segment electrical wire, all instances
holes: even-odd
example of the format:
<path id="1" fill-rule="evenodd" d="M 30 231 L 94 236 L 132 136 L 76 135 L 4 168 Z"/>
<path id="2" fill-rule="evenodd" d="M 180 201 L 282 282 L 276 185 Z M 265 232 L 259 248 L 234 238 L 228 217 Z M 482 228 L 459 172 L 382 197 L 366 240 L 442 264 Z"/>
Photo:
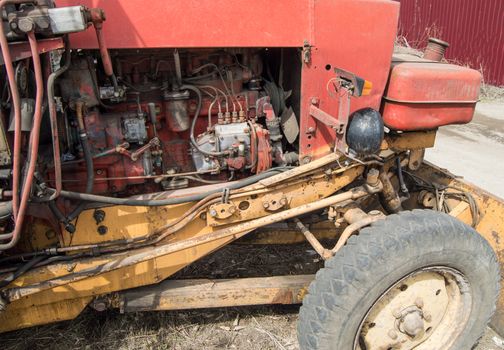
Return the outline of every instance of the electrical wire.
<path id="1" fill-rule="evenodd" d="M 445 185 L 439 184 L 425 180 L 419 176 L 405 170 L 401 171 L 408 176 L 414 183 L 416 190 L 425 190 L 435 195 L 435 205 L 434 209 L 442 212 L 449 213 L 451 209 L 447 203 L 447 199 L 453 199 L 467 202 L 471 211 L 472 221 L 471 226 L 476 227 L 482 219 L 482 212 L 477 202 L 471 193 L 456 186 Z"/>

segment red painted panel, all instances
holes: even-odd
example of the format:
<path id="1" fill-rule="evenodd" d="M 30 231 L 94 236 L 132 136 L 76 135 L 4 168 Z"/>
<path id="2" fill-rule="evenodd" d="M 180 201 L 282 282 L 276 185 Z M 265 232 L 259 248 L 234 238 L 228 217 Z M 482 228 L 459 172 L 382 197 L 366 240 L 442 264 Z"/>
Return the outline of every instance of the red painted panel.
<path id="1" fill-rule="evenodd" d="M 446 57 L 462 64 L 469 64 L 473 69 L 482 69 L 486 83 L 504 85 L 504 0 L 498 0 L 400 0 L 401 5 L 400 16 L 400 33 L 406 37 L 411 43 L 423 46 L 429 36 L 436 36 L 450 43 L 451 47 L 447 51 Z"/>
<path id="2" fill-rule="evenodd" d="M 301 95 L 301 116 L 300 159 L 305 162 L 304 157 L 317 158 L 329 151 L 329 147 L 334 144 L 335 134 L 333 130 L 309 116 L 310 101 L 313 96 L 320 99 L 319 108 L 336 117 L 338 113 L 338 98 L 327 90 L 328 81 L 336 76 L 332 68 L 337 67 L 352 72 L 373 83 L 373 88 L 370 95 L 351 99 L 351 111 L 366 107 L 379 108 L 389 72 L 399 13 L 398 2 L 383 0 L 317 0 L 314 5 L 314 47 L 312 51 L 312 61 L 310 65 L 303 65 Z M 312 135 L 307 132 L 311 128 L 316 128 L 316 133 Z M 326 70 L 326 65 L 331 65 L 331 70 Z"/>
<path id="3" fill-rule="evenodd" d="M 304 40 L 310 40 L 310 17 L 309 4 L 314 0 L 296 0 L 282 1 L 260 0 L 247 1 L 243 0 L 127 0 L 56 0 L 58 6 L 84 5 L 90 7 L 104 8 L 107 18 L 103 28 L 108 47 L 115 48 L 204 47 L 302 47 Z M 93 30 L 71 36 L 73 48 L 97 48 Z"/>

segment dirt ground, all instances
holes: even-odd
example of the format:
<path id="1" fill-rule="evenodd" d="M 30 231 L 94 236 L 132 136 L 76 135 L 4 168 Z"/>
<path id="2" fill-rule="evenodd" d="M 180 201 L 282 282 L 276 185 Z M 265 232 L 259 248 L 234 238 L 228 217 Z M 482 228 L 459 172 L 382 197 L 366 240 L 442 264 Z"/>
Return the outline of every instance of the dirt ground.
<path id="1" fill-rule="evenodd" d="M 76 349 L 88 350 L 101 349 L 135 350 L 160 349 L 193 350 L 200 349 L 241 349 L 260 350 L 267 349 L 290 350 L 299 349 L 296 336 L 296 325 L 299 306 L 272 305 L 266 306 L 212 309 L 171 312 L 149 312 L 122 314 L 114 310 L 98 312 L 88 308 L 75 320 L 8 333 L 0 335 L 1 350 Z M 176 278 L 195 278 L 211 276 L 215 278 L 267 276 L 278 274 L 313 274 L 324 264 L 306 243 L 289 246 L 266 246 L 232 245 L 207 257 L 177 274 Z M 476 350 L 498 350 L 504 348 L 497 346 L 493 338 L 497 335 L 489 329 Z"/>

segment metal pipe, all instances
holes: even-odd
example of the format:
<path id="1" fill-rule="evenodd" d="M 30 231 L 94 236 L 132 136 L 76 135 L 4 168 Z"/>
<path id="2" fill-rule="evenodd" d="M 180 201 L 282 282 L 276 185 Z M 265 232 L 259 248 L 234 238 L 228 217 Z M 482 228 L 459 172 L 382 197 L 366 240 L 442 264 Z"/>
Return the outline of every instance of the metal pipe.
<path id="1" fill-rule="evenodd" d="M 22 134 L 21 129 L 21 110 L 19 93 L 15 79 L 15 75 L 8 43 L 4 30 L 3 22 L 0 26 L 0 44 L 3 58 L 8 78 L 8 81 L 11 93 L 14 112 L 14 134 L 13 167 L 13 183 L 12 187 L 13 193 L 13 210 L 14 220 L 16 220 L 19 206 L 19 193 L 20 171 L 21 143 Z M 8 4 L 13 4 L 30 3 L 33 1 L 17 0 L 2 0 L 0 3 L 0 14 L 3 14 L 4 7 Z"/>
<path id="2" fill-rule="evenodd" d="M 338 240 L 335 246 L 331 251 L 332 255 L 336 254 L 345 244 L 352 234 L 374 222 L 384 219 L 386 216 L 381 213 L 382 212 L 377 211 L 376 213 L 369 212 L 371 213 L 364 218 L 354 222 L 347 226 Z"/>
<path id="3" fill-rule="evenodd" d="M 102 30 L 103 26 L 103 22 L 106 18 L 105 13 L 102 9 L 94 8 L 89 10 L 91 21 L 94 26 L 99 48 L 103 66 L 105 73 L 111 81 L 114 87 L 114 91 L 118 93 L 119 89 L 117 79 L 114 73 L 112 64 L 104 35 Z"/>
<path id="4" fill-rule="evenodd" d="M 425 59 L 434 61 L 439 62 L 441 62 L 444 57 L 445 52 L 448 47 L 449 47 L 449 43 L 446 42 L 442 40 L 435 38 L 429 38 L 428 40 L 428 44 L 425 50 L 423 57 Z"/>
<path id="5" fill-rule="evenodd" d="M 36 286 L 31 286 L 15 287 L 4 291 L 5 298 L 11 302 L 20 298 L 59 286 L 65 285 L 69 283 L 73 283 L 90 277 L 133 265 L 159 257 L 226 238 L 236 239 L 258 228 L 293 218 L 337 204 L 345 201 L 358 199 L 382 190 L 380 185 L 375 188 L 371 188 L 368 186 L 362 186 L 356 187 L 346 192 L 322 199 L 315 202 L 309 203 L 264 217 L 237 224 L 223 229 L 212 232 L 200 237 L 196 237 L 169 244 L 149 248 L 138 253 L 127 256 L 122 255 L 112 261 L 96 266 L 38 283 Z"/>
<path id="6" fill-rule="evenodd" d="M 62 174 L 61 165 L 60 146 L 58 126 L 56 107 L 54 99 L 54 81 L 70 67 L 71 59 L 71 51 L 69 47 L 69 43 L 68 36 L 65 36 L 65 63 L 56 71 L 50 74 L 47 81 L 48 108 L 50 120 L 53 145 L 53 156 L 55 179 L 55 191 L 50 198 L 52 200 L 58 197 L 62 188 Z"/>
<path id="7" fill-rule="evenodd" d="M 199 116 L 201 110 L 202 100 L 202 95 L 199 89 L 196 86 L 187 84 L 180 87 L 181 90 L 188 90 L 192 91 L 197 94 L 198 102 L 196 110 L 191 124 L 190 133 L 190 140 L 192 145 L 201 153 L 205 155 L 212 156 L 217 156 L 215 157 L 223 156 L 229 153 L 229 151 L 217 152 L 206 151 L 201 148 L 197 142 L 194 136 L 196 123 Z"/>
<path id="8" fill-rule="evenodd" d="M 38 150 L 40 135 L 40 128 L 42 117 L 42 103 L 44 91 L 44 87 L 42 75 L 42 69 L 38 49 L 37 41 L 33 32 L 29 32 L 27 35 L 31 50 L 32 57 L 36 81 L 36 98 L 33 125 L 30 137 L 30 153 L 28 159 L 28 169 L 26 173 L 26 180 L 22 187 L 22 191 L 18 214 L 15 221 L 15 225 L 13 230 L 9 235 L 12 237 L 8 238 L 3 237 L 0 239 L 11 239 L 9 243 L 4 244 L 0 244 L 0 250 L 10 249 L 16 245 L 20 238 L 24 217 L 27 207 L 33 181 L 35 169 L 37 164 Z"/>
<path id="9" fill-rule="evenodd" d="M 388 175 L 385 171 L 380 173 L 379 178 L 383 185 L 383 191 L 380 193 L 379 198 L 381 204 L 387 213 L 396 213 L 402 211 L 402 207 L 400 198 L 393 186 Z"/>
<path id="10" fill-rule="evenodd" d="M 324 260 L 326 260 L 333 256 L 333 255 L 330 250 L 325 249 L 322 245 L 309 229 L 297 218 L 295 218 L 294 221 L 296 225 L 297 228 L 302 232 L 306 239 L 311 245 L 314 249 L 323 259 Z"/>

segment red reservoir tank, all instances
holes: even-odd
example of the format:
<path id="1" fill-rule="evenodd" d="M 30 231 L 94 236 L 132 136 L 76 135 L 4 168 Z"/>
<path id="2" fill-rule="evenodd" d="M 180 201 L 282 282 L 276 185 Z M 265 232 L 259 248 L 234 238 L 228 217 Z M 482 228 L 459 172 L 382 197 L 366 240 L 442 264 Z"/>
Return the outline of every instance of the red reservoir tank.
<path id="1" fill-rule="evenodd" d="M 399 55 L 394 56 L 388 83 L 384 95 L 381 110 L 385 125 L 392 130 L 412 131 L 434 129 L 444 125 L 455 124 L 465 124 L 472 120 L 476 104 L 478 100 L 482 76 L 478 71 L 468 68 L 447 63 L 426 60 L 410 55 Z"/>

